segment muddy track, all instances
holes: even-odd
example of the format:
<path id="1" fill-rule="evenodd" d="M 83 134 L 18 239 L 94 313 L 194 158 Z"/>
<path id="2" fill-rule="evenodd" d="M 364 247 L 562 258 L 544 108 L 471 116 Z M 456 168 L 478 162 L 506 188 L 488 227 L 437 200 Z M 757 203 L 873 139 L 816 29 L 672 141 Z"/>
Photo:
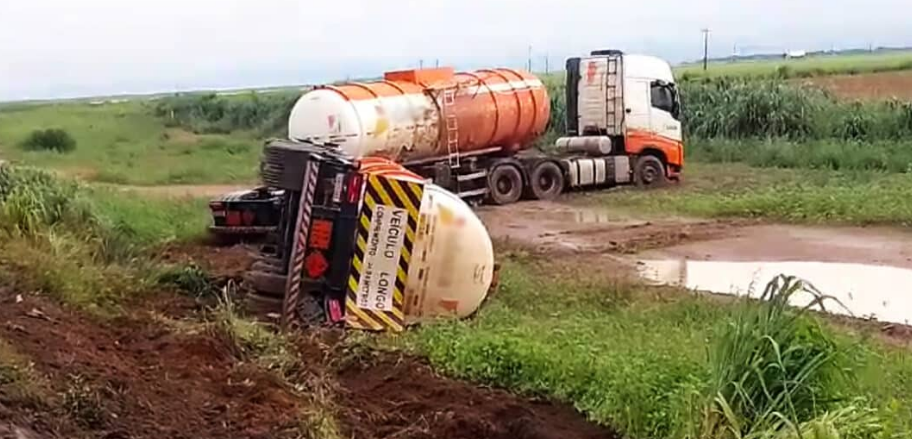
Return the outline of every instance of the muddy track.
<path id="1" fill-rule="evenodd" d="M 559 202 L 522 202 L 514 205 L 482 208 L 477 211 L 494 239 L 507 245 L 512 244 L 523 246 L 539 253 L 554 254 L 605 253 L 632 254 L 651 249 L 667 247 L 686 242 L 707 240 L 727 236 L 751 222 L 746 220 L 700 220 L 677 218 L 655 219 L 645 219 L 622 215 L 604 209 L 581 207 Z"/>

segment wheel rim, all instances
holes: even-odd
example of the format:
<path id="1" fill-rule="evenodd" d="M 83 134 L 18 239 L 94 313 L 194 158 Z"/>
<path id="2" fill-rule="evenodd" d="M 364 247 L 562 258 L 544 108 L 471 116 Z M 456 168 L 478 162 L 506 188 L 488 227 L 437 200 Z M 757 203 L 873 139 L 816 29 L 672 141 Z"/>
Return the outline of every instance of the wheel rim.
<path id="1" fill-rule="evenodd" d="M 649 184 L 653 183 L 657 178 L 659 171 L 654 164 L 649 163 L 643 170 L 642 178 L 644 183 Z"/>
<path id="2" fill-rule="evenodd" d="M 554 188 L 555 184 L 555 180 L 553 176 L 546 174 L 542 174 L 538 180 L 539 188 L 544 191 L 550 191 Z"/>
<path id="3" fill-rule="evenodd" d="M 499 193 L 503 194 L 507 194 L 512 191 L 513 187 L 513 182 L 508 176 L 504 176 L 498 180 L 496 186 Z"/>

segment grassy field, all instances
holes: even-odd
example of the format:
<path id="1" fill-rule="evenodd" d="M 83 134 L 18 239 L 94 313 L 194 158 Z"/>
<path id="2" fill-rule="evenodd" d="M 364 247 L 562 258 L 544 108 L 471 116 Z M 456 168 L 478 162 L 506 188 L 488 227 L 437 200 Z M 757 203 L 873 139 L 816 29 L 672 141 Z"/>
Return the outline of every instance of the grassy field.
<path id="1" fill-rule="evenodd" d="M 685 171 L 685 180 L 682 185 L 651 191 L 624 189 L 582 195 L 576 199 L 578 203 L 601 204 L 612 209 L 622 209 L 665 216 L 676 214 L 701 217 L 723 217 L 764 218 L 783 222 L 821 224 L 875 224 L 908 226 L 912 221 L 912 174 L 863 171 L 851 171 L 843 172 L 801 169 L 756 168 L 741 164 L 711 164 L 691 163 Z"/>
<path id="2" fill-rule="evenodd" d="M 678 78 L 689 79 L 705 77 L 809 77 L 842 74 L 855 74 L 912 69 L 912 51 L 897 51 L 884 53 L 841 55 L 821 55 L 804 58 L 792 59 L 710 63 L 708 70 L 704 72 L 702 64 L 693 64 L 676 67 L 675 72 Z"/>
<path id="3" fill-rule="evenodd" d="M 204 236 L 209 219 L 205 200 L 141 198 L 127 192 L 87 187 L 72 181 L 59 179 L 41 170 L 3 166 L 0 170 L 0 283 L 24 291 L 41 291 L 69 304 L 94 309 L 114 307 L 120 300 L 144 291 L 155 276 L 156 267 L 151 263 L 151 251 L 168 242 L 192 240 Z"/>
<path id="4" fill-rule="evenodd" d="M 694 139 L 687 145 L 688 157 L 692 162 L 707 163 L 738 163 L 745 164 L 758 168 L 778 168 L 845 171 L 876 171 L 892 173 L 907 173 L 912 171 L 912 150 L 907 142 L 900 140 L 881 140 L 866 142 L 834 139 L 798 141 L 783 139 L 705 140 Z M 778 172 L 774 170 L 754 172 Z"/>
<path id="5" fill-rule="evenodd" d="M 609 281 L 598 281 L 585 274 L 586 263 L 571 270 L 554 263 L 516 254 L 507 258 L 500 290 L 472 321 L 433 324 L 407 336 L 404 345 L 430 358 L 431 363 L 448 374 L 533 395 L 546 395 L 570 402 L 594 420 L 618 428 L 632 438 L 691 438 L 768 437 L 757 432 L 736 437 L 729 432 L 708 433 L 714 397 L 725 369 L 743 363 L 745 378 L 751 382 L 750 360 L 720 360 L 721 352 L 738 344 L 729 339 L 742 322 L 745 310 L 738 303 Z M 846 438 L 889 438 L 912 430 L 912 402 L 906 396 L 912 389 L 912 352 L 883 343 L 865 333 L 849 333 L 812 320 L 800 326 L 817 346 L 827 346 L 849 374 L 821 385 L 841 400 L 837 405 L 856 412 L 872 409 L 881 432 L 864 435 L 850 433 L 845 425 L 838 428 Z M 741 427 L 751 425 L 750 415 L 743 417 Z M 817 410 L 821 411 L 828 403 L 820 401 Z M 828 438 L 837 436 L 822 435 L 805 437 Z M 774 378 L 767 377 L 772 392 Z"/>
<path id="6" fill-rule="evenodd" d="M 131 102 L 97 105 L 82 103 L 70 103 L 8 106 L 0 109 L 0 159 L 51 169 L 88 180 L 111 183 L 144 185 L 245 182 L 255 180 L 260 147 L 260 142 L 252 132 L 235 132 L 230 135 L 212 134 L 194 134 L 183 129 L 166 127 L 163 120 L 154 116 L 149 102 Z M 68 154 L 49 151 L 27 151 L 20 145 L 34 129 L 63 128 L 77 141 L 76 149 Z"/>

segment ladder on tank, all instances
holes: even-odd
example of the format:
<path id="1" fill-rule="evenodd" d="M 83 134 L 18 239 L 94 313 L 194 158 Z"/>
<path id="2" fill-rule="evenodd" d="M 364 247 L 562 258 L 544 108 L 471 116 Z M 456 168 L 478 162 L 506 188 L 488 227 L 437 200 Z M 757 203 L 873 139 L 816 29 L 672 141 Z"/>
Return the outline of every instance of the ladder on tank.
<path id="1" fill-rule="evenodd" d="M 456 88 L 445 89 L 443 95 L 443 103 L 442 107 L 445 121 L 447 150 L 448 154 L 448 162 L 450 167 L 455 169 L 460 167 L 459 143 L 458 121 L 455 113 L 453 109 L 455 102 Z"/>
<path id="2" fill-rule="evenodd" d="M 620 58 L 616 56 L 608 56 L 607 61 L 605 83 L 606 113 L 606 134 L 611 135 L 620 135 L 620 118 L 623 118 L 624 110 L 622 104 L 621 96 L 618 94 L 620 77 L 619 64 Z"/>

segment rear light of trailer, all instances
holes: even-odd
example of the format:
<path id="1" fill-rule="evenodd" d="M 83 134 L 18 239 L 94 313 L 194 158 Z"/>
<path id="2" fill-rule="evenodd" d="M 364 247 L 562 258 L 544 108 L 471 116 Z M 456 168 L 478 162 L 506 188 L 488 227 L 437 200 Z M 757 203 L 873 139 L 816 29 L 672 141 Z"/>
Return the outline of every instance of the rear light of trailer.
<path id="1" fill-rule="evenodd" d="M 347 202 L 350 204 L 354 204 L 360 199 L 363 180 L 362 176 L 359 174 L 354 174 L 351 178 L 349 184 L 347 198 Z"/>
<path id="2" fill-rule="evenodd" d="M 224 203 L 220 202 L 210 202 L 209 207 L 211 211 L 213 216 L 220 218 L 226 216 L 226 211 Z"/>

